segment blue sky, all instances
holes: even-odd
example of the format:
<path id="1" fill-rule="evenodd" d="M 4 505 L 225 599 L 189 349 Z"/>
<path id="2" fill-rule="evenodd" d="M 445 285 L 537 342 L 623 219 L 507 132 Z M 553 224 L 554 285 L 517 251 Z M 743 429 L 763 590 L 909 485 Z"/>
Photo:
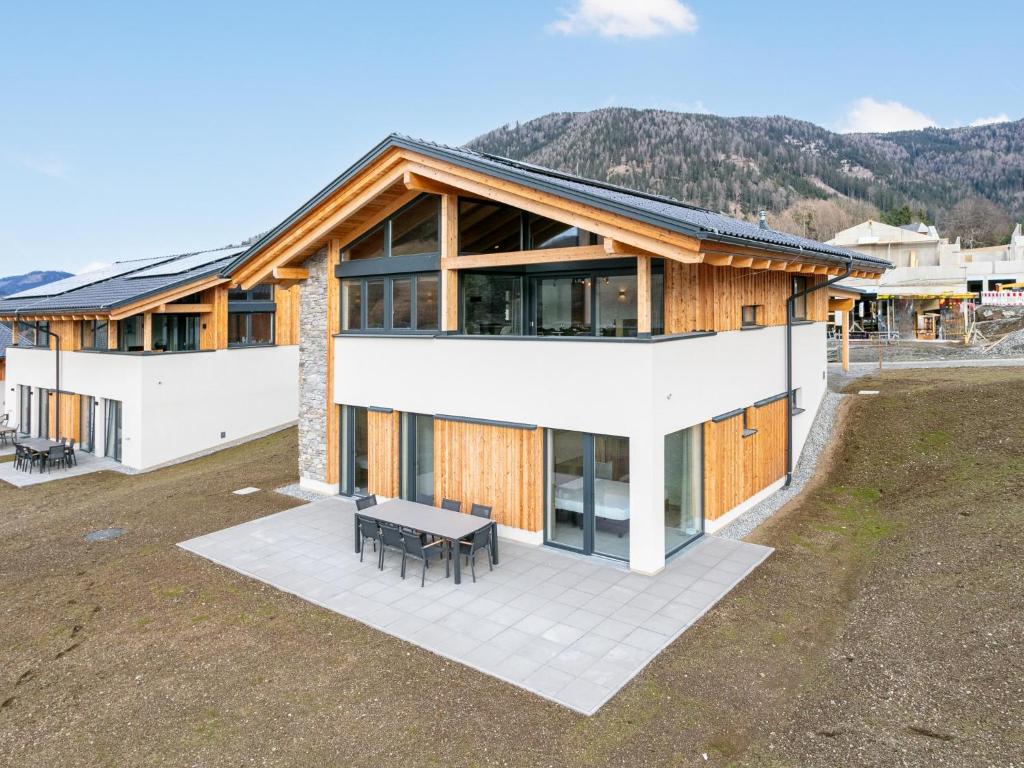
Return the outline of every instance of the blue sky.
<path id="1" fill-rule="evenodd" d="M 965 125 L 980 119 L 1024 118 L 1024 84 L 1019 77 L 1020 36 L 1008 23 L 1021 15 L 1018 3 L 872 2 L 853 3 L 644 0 L 518 0 L 514 2 L 181 2 L 7 3 L 3 15 L 4 42 L 0 55 L 0 276 L 49 267 L 77 271 L 90 264 L 202 249 L 238 240 L 271 227 L 392 130 L 456 145 L 499 125 L 556 111 L 586 110 L 612 105 L 749 115 L 785 114 L 836 129 Z"/>

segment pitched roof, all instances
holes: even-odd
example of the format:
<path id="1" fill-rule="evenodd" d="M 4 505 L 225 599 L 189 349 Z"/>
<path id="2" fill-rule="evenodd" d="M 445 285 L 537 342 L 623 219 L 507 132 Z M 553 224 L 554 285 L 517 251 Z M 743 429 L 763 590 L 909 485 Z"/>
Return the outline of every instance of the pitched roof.
<path id="1" fill-rule="evenodd" d="M 0 299 L 0 315 L 26 314 L 41 315 L 71 312 L 105 312 L 117 307 L 216 275 L 238 254 L 245 249 L 240 246 L 179 255 L 118 262 L 110 267 L 48 284 L 38 289 Z"/>
<path id="2" fill-rule="evenodd" d="M 850 250 L 769 229 L 666 197 L 637 191 L 502 157 L 415 139 L 398 134 L 391 134 L 280 224 L 268 232 L 230 263 L 223 273 L 229 275 L 264 248 L 295 222 L 389 149 L 400 148 L 575 201 L 671 231 L 701 239 L 731 244 L 747 245 L 843 265 L 852 257 L 855 266 L 875 270 L 893 266 L 887 261 Z"/>

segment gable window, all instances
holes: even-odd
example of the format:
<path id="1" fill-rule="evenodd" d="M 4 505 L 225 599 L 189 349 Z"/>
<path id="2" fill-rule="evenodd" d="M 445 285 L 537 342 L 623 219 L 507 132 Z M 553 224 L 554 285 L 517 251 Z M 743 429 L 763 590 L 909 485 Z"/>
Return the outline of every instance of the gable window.
<path id="1" fill-rule="evenodd" d="M 106 320 L 82 320 L 81 329 L 81 345 L 82 349 L 104 350 L 108 349 L 108 324 Z"/>
<path id="2" fill-rule="evenodd" d="M 269 284 L 259 284 L 248 290 L 235 289 L 229 290 L 228 337 L 228 347 L 271 345 L 275 343 L 275 320 L 276 306 L 273 286 Z"/>
<path id="3" fill-rule="evenodd" d="M 763 325 L 763 305 L 743 305 L 741 312 L 741 323 L 742 327 L 759 327 Z"/>
<path id="4" fill-rule="evenodd" d="M 807 320 L 807 298 L 805 292 L 808 286 L 808 279 L 804 276 L 794 276 L 792 279 L 792 293 L 796 297 L 793 302 L 793 320 Z"/>
<path id="5" fill-rule="evenodd" d="M 439 330 L 439 276 L 434 273 L 423 273 L 413 275 L 407 274 L 362 278 L 346 278 L 341 280 L 341 332 L 363 331 L 404 333 L 417 332 L 431 332 Z"/>
<path id="6" fill-rule="evenodd" d="M 459 254 L 465 255 L 559 248 L 597 244 L 597 238 L 595 234 L 568 224 L 502 204 L 465 198 L 459 198 Z"/>
<path id="7" fill-rule="evenodd" d="M 342 249 L 342 260 L 353 261 L 393 257 L 436 254 L 440 252 L 440 198 L 435 195 L 423 195 L 398 211 Z"/>

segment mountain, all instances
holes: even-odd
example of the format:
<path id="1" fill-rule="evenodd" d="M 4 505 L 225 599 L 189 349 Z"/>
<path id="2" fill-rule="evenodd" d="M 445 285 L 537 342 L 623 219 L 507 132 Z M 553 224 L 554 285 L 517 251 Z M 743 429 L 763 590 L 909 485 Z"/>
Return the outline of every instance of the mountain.
<path id="1" fill-rule="evenodd" d="M 786 117 L 731 117 L 652 110 L 610 108 L 587 112 L 549 114 L 524 123 L 500 127 L 469 142 L 471 148 L 679 199 L 687 202 L 749 218 L 762 209 L 778 214 L 799 201 L 828 199 L 869 203 L 884 211 L 908 204 L 938 224 L 956 203 L 968 197 L 984 196 L 1019 221 L 1024 215 L 1024 120 L 987 126 L 909 131 L 881 134 L 838 134 L 811 123 Z"/>
<path id="2" fill-rule="evenodd" d="M 38 286 L 47 284 L 71 276 L 69 272 L 57 271 L 32 271 L 23 275 L 0 277 L 0 296 L 6 296 Z"/>

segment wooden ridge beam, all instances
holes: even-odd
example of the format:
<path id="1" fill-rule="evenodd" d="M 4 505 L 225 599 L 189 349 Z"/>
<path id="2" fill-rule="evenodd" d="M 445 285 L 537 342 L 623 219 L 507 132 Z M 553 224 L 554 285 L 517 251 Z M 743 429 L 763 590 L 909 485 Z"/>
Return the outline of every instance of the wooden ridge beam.
<path id="1" fill-rule="evenodd" d="M 406 170 L 403 174 L 403 184 L 408 190 L 420 193 L 425 193 L 441 195 L 450 194 L 458 191 L 451 187 L 434 181 L 410 170 Z"/>
<path id="2" fill-rule="evenodd" d="M 157 314 L 178 314 L 201 313 L 208 313 L 213 311 L 213 305 L 208 303 L 197 303 L 195 304 L 164 304 L 154 308 L 153 312 Z"/>

